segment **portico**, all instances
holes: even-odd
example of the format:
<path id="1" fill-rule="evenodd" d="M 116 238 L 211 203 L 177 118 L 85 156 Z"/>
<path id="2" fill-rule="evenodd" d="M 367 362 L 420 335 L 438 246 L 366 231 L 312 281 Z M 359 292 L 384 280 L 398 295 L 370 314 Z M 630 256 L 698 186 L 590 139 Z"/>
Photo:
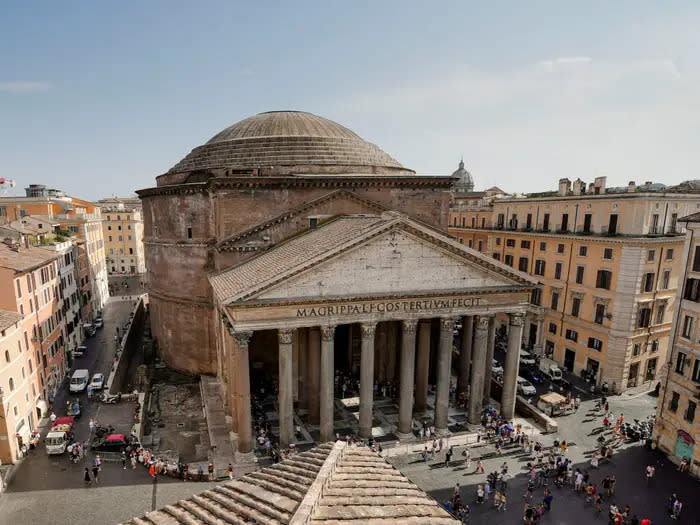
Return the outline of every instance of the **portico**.
<path id="1" fill-rule="evenodd" d="M 461 348 L 457 378 L 470 385 L 469 420 L 478 423 L 483 405 L 490 334 L 493 339 L 493 316 L 503 312 L 511 317 L 502 408 L 506 417 L 512 417 L 523 316 L 535 281 L 456 242 L 443 234 L 399 214 L 390 213 L 379 216 L 348 216 L 336 218 L 245 263 L 210 278 L 218 309 L 231 337 L 223 337 L 218 356 L 229 365 L 220 367 L 237 441 L 237 453 L 243 457 L 253 450 L 250 398 L 249 349 L 255 333 L 274 331 L 278 348 L 260 347 L 254 350 L 278 356 L 278 402 L 280 447 L 294 442 L 294 385 L 306 394 L 305 404 L 310 422 L 318 421 L 321 441 L 334 440 L 335 374 L 336 366 L 352 366 L 355 359 L 359 360 L 359 395 L 358 434 L 363 437 L 372 437 L 375 381 L 398 381 L 399 412 L 396 433 L 401 438 L 412 438 L 414 404 L 424 409 L 431 375 L 436 386 L 433 420 L 437 433 L 447 433 L 456 322 L 461 321 Z M 301 361 L 294 367 L 294 340 Z"/>

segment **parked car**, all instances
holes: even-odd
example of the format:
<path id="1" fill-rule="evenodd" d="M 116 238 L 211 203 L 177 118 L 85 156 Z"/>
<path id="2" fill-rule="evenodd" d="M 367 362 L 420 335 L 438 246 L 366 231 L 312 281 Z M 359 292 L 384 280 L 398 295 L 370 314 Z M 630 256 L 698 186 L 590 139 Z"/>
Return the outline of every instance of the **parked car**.
<path id="1" fill-rule="evenodd" d="M 96 328 L 101 328 L 104 326 L 104 322 L 102 317 L 97 317 L 94 321 L 94 323 L 93 323 Z"/>
<path id="2" fill-rule="evenodd" d="M 89 371 L 86 369 L 78 369 L 73 372 L 70 382 L 69 388 L 70 392 L 81 392 L 86 389 L 89 379 Z"/>
<path id="3" fill-rule="evenodd" d="M 91 324 L 86 324 L 85 326 L 84 324 L 84 329 L 87 336 L 90 337 L 94 336 L 96 332 L 95 326 Z"/>
<path id="4" fill-rule="evenodd" d="M 92 392 L 104 389 L 104 375 L 101 373 L 97 373 L 93 375 L 93 376 L 89 386 Z"/>
<path id="5" fill-rule="evenodd" d="M 521 367 L 536 366 L 536 361 L 532 355 L 526 351 L 522 350 L 520 354 L 519 362 Z"/>
<path id="6" fill-rule="evenodd" d="M 535 368 L 529 367 L 524 367 L 521 371 L 522 376 L 530 381 L 535 384 L 541 384 L 545 381 L 540 371 Z"/>
<path id="7" fill-rule="evenodd" d="M 517 387 L 519 392 L 525 396 L 529 396 L 536 395 L 536 389 L 529 381 L 519 376 L 517 378 Z"/>
<path id="8" fill-rule="evenodd" d="M 97 439 L 91 445 L 92 450 L 100 452 L 120 452 L 125 450 L 127 446 L 138 447 L 139 445 L 137 440 L 130 440 L 128 436 L 124 434 L 110 434 L 103 438 Z"/>
<path id="9" fill-rule="evenodd" d="M 73 352 L 73 356 L 76 357 L 82 357 L 87 351 L 87 346 L 81 345 L 80 344 Z"/>

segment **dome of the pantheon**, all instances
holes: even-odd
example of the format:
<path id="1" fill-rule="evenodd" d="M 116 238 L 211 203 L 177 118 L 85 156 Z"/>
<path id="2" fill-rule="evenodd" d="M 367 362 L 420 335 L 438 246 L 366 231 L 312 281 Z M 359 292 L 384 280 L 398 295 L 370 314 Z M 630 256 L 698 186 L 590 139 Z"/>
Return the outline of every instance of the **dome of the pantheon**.
<path id="1" fill-rule="evenodd" d="M 406 168 L 374 144 L 364 140 L 352 131 L 337 123 L 310 113 L 295 111 L 273 111 L 252 116 L 236 123 L 218 133 L 206 143 L 196 148 L 171 169 L 170 173 L 231 170 L 231 173 L 243 174 L 247 170 L 259 170 L 260 174 L 275 175 L 314 174 L 351 174 L 414 175 L 414 171 Z"/>

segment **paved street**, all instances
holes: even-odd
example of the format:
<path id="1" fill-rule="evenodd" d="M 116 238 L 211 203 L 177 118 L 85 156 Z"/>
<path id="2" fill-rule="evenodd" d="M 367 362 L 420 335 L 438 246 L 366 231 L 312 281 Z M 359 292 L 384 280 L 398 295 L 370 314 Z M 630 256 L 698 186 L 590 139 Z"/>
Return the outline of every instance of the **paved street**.
<path id="1" fill-rule="evenodd" d="M 145 275 L 126 275 L 122 276 L 111 276 L 108 278 L 110 291 L 110 296 L 113 296 L 138 295 L 144 292 L 144 287 L 141 283 L 145 283 Z"/>
<path id="2" fill-rule="evenodd" d="M 8 489 L 10 493 L 82 486 L 81 472 L 87 463 L 74 464 L 70 462 L 67 454 L 50 456 L 46 454 L 42 443 L 18 466 Z M 87 339 L 88 350 L 84 357 L 75 358 L 71 372 L 78 368 L 87 368 L 91 375 L 98 372 L 104 373 L 108 377 L 115 348 L 114 336 L 117 325 L 121 326 L 127 318 L 133 303 L 116 298 L 109 300 L 104 312 L 105 327 L 98 330 L 95 336 Z M 88 401 L 86 393 L 70 394 L 68 390 L 68 380 L 66 379 L 57 393 L 52 409 L 58 417 L 65 415 L 66 401 L 77 397 L 82 402 L 84 412 L 77 422 L 75 433 L 77 440 L 84 441 L 89 439 L 89 421 L 91 417 L 99 419 L 98 414 L 100 402 L 95 399 Z M 143 471 L 123 471 L 119 466 L 106 464 L 103 469 L 103 483 L 109 484 L 132 483 L 139 480 L 148 481 Z M 48 429 L 48 420 L 45 420 L 41 433 L 43 439 Z M 89 461 L 93 457 L 89 454 Z"/>
<path id="3" fill-rule="evenodd" d="M 606 476 L 614 473 L 618 481 L 614 501 L 621 506 L 629 504 L 635 513 L 651 518 L 655 524 L 674 522 L 665 515 L 665 501 L 672 492 L 677 493 L 684 504 L 683 523 L 700 524 L 700 506 L 696 500 L 700 489 L 698 482 L 681 473 L 661 455 L 638 445 L 624 445 L 616 450 L 611 463 L 601 465 L 600 470 L 590 469 L 590 455 L 597 445 L 596 439 L 602 425 L 602 414 L 593 410 L 594 401 L 585 401 L 578 413 L 558 419 L 560 431 L 558 435 L 544 435 L 537 438 L 546 446 L 550 446 L 553 439 L 566 439 L 572 445 L 567 455 L 576 465 L 591 470 L 591 480 L 598 484 Z M 493 445 L 472 446 L 472 466 L 467 473 L 461 455 L 463 447 L 457 448 L 453 462 L 448 469 L 443 466 L 444 456 L 424 463 L 417 457 L 392 458 L 392 462 L 419 486 L 441 502 L 451 499 L 455 483 L 460 482 L 462 501 L 472 505 L 472 524 L 498 523 L 522 524 L 523 496 L 527 483 L 525 478 L 526 464 L 530 459 L 519 447 L 508 447 L 501 456 L 496 455 Z M 551 513 L 545 515 L 544 522 L 565 525 L 587 524 L 598 521 L 608 523 L 605 515 L 597 518 L 590 504 L 584 505 L 584 498 L 567 488 L 558 489 L 552 485 L 555 497 Z M 498 470 L 503 461 L 508 464 L 509 474 L 514 476 L 508 483 L 508 511 L 500 514 L 491 505 L 475 503 L 477 485 L 485 483 L 486 475 L 473 473 L 475 461 L 485 455 L 484 463 L 486 474 Z M 642 418 L 654 411 L 656 399 L 645 394 L 632 398 L 621 396 L 610 398 L 611 412 L 616 415 L 624 413 L 626 421 Z M 649 489 L 645 486 L 644 469 L 648 463 L 656 464 L 657 478 Z M 535 491 L 533 503 L 541 502 L 543 492 L 541 488 Z M 604 501 L 603 513 L 607 513 L 610 502 Z"/>

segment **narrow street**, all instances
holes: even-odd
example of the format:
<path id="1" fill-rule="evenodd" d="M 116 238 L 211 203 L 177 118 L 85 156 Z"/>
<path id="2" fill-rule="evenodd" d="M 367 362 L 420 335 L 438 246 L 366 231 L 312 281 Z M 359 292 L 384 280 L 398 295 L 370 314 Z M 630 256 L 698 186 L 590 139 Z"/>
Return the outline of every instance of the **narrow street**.
<path id="1" fill-rule="evenodd" d="M 73 487 L 81 487 L 83 483 L 81 474 L 85 466 L 91 466 L 93 455 L 88 452 L 88 457 L 77 464 L 71 463 L 67 454 L 50 456 L 46 454 L 43 440 L 48 430 L 49 423 L 47 418 L 42 421 L 41 432 L 42 440 L 37 448 L 28 455 L 18 467 L 8 488 L 7 493 Z M 109 299 L 104 311 L 104 327 L 85 341 L 88 349 L 84 356 L 75 358 L 70 374 L 77 369 L 88 369 L 91 377 L 94 373 L 102 372 L 105 376 L 105 382 L 109 374 L 115 350 L 114 336 L 117 326 L 121 327 L 128 318 L 134 302 L 117 297 Z M 89 441 L 89 419 L 97 417 L 100 401 L 95 397 L 89 401 L 85 391 L 79 394 L 69 393 L 69 378 L 65 378 L 57 394 L 51 409 L 60 417 L 66 414 L 66 402 L 70 399 L 79 399 L 82 406 L 82 416 L 76 420 L 75 433 L 76 440 Z M 142 481 L 149 482 L 148 477 L 141 468 L 135 471 L 121 469 L 121 465 L 105 463 L 101 476 L 101 482 L 108 485 Z M 99 423 L 110 424 L 108 420 Z"/>

